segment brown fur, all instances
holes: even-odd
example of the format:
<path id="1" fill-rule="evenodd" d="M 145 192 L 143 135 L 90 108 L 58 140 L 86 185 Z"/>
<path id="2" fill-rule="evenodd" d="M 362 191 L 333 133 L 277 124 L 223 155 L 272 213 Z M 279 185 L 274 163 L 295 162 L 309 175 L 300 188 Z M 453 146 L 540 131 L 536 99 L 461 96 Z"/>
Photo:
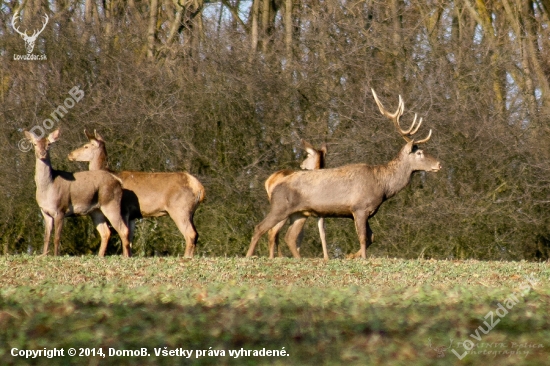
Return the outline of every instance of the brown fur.
<path id="1" fill-rule="evenodd" d="M 325 159 L 327 151 L 327 147 L 324 143 L 320 149 L 316 149 L 309 143 L 302 139 L 302 146 L 307 153 L 306 159 L 301 163 L 300 168 L 306 170 L 324 169 L 325 165 Z M 266 181 L 265 186 L 270 202 L 273 189 L 279 184 L 284 182 L 295 171 L 289 170 L 282 170 L 272 174 Z M 273 227 L 268 233 L 269 243 L 269 257 L 274 258 L 275 247 L 278 251 L 279 257 L 282 257 L 282 253 L 278 244 L 278 234 L 281 228 L 283 227 L 287 220 L 284 220 Z M 302 238 L 303 240 L 303 227 L 306 220 L 302 218 L 298 220 L 293 220 L 291 227 L 287 230 L 287 236 L 297 236 L 296 243 L 296 249 L 299 254 Z M 325 260 L 329 259 L 328 254 L 324 221 L 324 217 L 318 217 L 318 227 L 323 250 L 323 255 Z M 293 248 L 289 245 L 291 252 Z"/>
<path id="2" fill-rule="evenodd" d="M 252 257 L 256 245 L 262 235 L 282 221 L 290 218 L 291 223 L 298 222 L 297 227 L 287 235 L 287 244 L 296 258 L 300 257 L 296 247 L 296 240 L 300 227 L 308 216 L 329 217 L 346 217 L 354 219 L 361 246 L 360 252 L 361 258 L 366 258 L 366 249 L 372 242 L 373 236 L 367 220 L 375 215 L 380 205 L 401 190 L 409 183 L 412 173 L 417 170 L 438 171 L 441 167 L 439 161 L 416 147 L 413 140 L 402 148 L 397 158 L 385 165 L 371 166 L 364 164 L 356 164 L 330 169 L 298 171 L 286 175 L 285 179 L 274 187 L 271 196 L 271 209 L 266 218 L 256 226 L 247 255 Z"/>
<path id="3" fill-rule="evenodd" d="M 122 188 L 118 179 L 108 172 L 102 171 L 90 171 L 73 173 L 55 170 L 52 168 L 48 151 L 49 145 L 57 140 L 59 135 L 59 130 L 55 130 L 46 138 L 39 139 L 32 133 L 25 131 L 25 135 L 33 144 L 35 149 L 36 163 L 35 180 L 37 188 L 36 195 L 37 202 L 41 209 L 45 222 L 45 229 L 43 254 L 47 255 L 51 230 L 55 226 L 54 241 L 54 255 L 59 255 L 59 242 L 65 216 L 78 215 L 89 215 L 93 218 L 99 215 L 108 218 L 121 237 L 124 256 L 131 256 L 129 241 L 129 230 L 121 215 L 121 208 Z M 100 248 L 99 256 L 104 256 L 104 252 Z"/>
<path id="4" fill-rule="evenodd" d="M 283 179 L 289 175 L 291 175 L 295 171 L 286 169 L 287 170 L 281 170 L 276 172 L 269 176 L 267 180 L 265 182 L 265 188 L 268 195 L 268 199 L 271 200 L 271 194 L 274 187 L 282 181 L 283 181 Z"/>
<path id="5" fill-rule="evenodd" d="M 168 215 L 173 219 L 180 231 L 184 235 L 186 242 L 185 257 L 193 257 L 198 235 L 193 222 L 194 213 L 199 205 L 205 198 L 205 190 L 202 184 L 193 176 L 185 172 L 163 172 L 157 173 L 128 171 L 112 172 L 122 180 L 123 191 L 123 212 L 130 222 L 130 240 L 132 240 L 135 227 L 135 219 L 142 217 L 156 217 Z M 75 150 L 69 154 L 69 160 L 89 161 L 89 170 L 107 169 L 107 154 L 104 140 L 97 133 L 93 135 L 86 133 L 90 141 L 80 148 Z M 107 229 L 98 230 L 100 235 L 108 237 Z"/>

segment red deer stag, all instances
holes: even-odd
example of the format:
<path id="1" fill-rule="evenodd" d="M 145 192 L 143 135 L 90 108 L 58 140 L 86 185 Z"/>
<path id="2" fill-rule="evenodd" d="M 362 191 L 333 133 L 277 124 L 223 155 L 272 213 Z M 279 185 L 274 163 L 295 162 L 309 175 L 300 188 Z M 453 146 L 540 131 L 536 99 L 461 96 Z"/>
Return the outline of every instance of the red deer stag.
<path id="1" fill-rule="evenodd" d="M 323 169 L 325 166 L 325 161 L 327 150 L 326 144 L 323 144 L 320 149 L 316 149 L 309 143 L 301 138 L 302 147 L 307 151 L 307 156 L 300 166 L 301 169 L 308 170 Z M 274 188 L 279 184 L 285 181 L 293 171 L 289 170 L 283 170 L 273 174 L 266 180 L 265 185 L 269 200 L 271 200 L 271 196 Z M 269 258 L 274 258 L 274 250 L 276 246 L 278 249 L 278 233 L 287 220 L 283 220 L 270 230 L 268 234 L 269 240 Z M 327 249 L 325 229 L 323 217 L 318 217 L 318 227 L 322 244 L 324 259 L 329 260 Z M 297 239 L 297 250 L 299 253 L 300 245 L 303 235 L 303 230 L 300 230 Z M 293 231 L 292 227 L 288 229 L 288 233 L 294 232 Z M 279 248 L 279 257 L 283 256 Z"/>
<path id="2" fill-rule="evenodd" d="M 422 123 L 422 118 L 416 124 L 416 115 L 410 128 L 405 130 L 400 127 L 399 120 L 404 111 L 404 105 L 400 95 L 398 110 L 393 113 L 386 111 L 373 89 L 374 98 L 382 114 L 392 120 L 399 133 L 407 142 L 401 149 L 397 157 L 385 165 L 370 166 L 365 164 L 355 164 L 329 169 L 288 172 L 288 177 L 283 184 L 278 184 L 272 191 L 270 212 L 255 228 L 248 252 L 247 257 L 252 256 L 257 243 L 262 235 L 282 221 L 290 217 L 292 230 L 287 233 L 287 244 L 296 258 L 300 257 L 296 247 L 296 240 L 305 220 L 309 216 L 353 218 L 360 243 L 360 256 L 366 259 L 366 250 L 373 240 L 373 235 L 367 220 L 375 215 L 380 205 L 406 187 L 410 181 L 413 171 L 429 171 L 436 172 L 441 169 L 441 164 L 437 159 L 423 152 L 417 145 L 427 142 L 431 136 L 431 130 L 426 138 L 416 141 L 412 138 Z"/>
<path id="3" fill-rule="evenodd" d="M 53 169 L 50 162 L 49 149 L 50 144 L 58 140 L 60 133 L 57 129 L 46 138 L 39 138 L 31 132 L 25 131 L 25 136 L 34 146 L 36 161 L 35 180 L 37 188 L 36 193 L 36 199 L 45 221 L 45 229 L 43 255 L 47 255 L 52 227 L 55 227 L 54 238 L 54 255 L 59 255 L 59 245 L 64 217 L 74 215 L 90 215 L 95 223 L 99 223 L 99 217 L 107 218 L 120 235 L 123 247 L 123 256 L 128 257 L 132 254 L 129 242 L 129 230 L 121 215 L 121 207 L 122 187 L 119 179 L 105 171 L 88 171 L 72 173 Z M 99 255 L 103 256 L 105 252 L 100 250 Z"/>
<path id="4" fill-rule="evenodd" d="M 135 219 L 143 217 L 158 217 L 168 214 L 176 224 L 186 241 L 185 257 L 192 258 L 198 237 L 193 221 L 193 217 L 199 203 L 205 199 L 205 191 L 203 185 L 193 176 L 185 172 L 167 172 L 155 173 L 131 171 L 123 171 L 121 172 L 111 172 L 122 180 L 123 192 L 122 204 L 123 214 L 128 218 L 130 233 L 130 242 L 132 242 L 135 228 Z M 89 142 L 69 154 L 68 158 L 72 161 L 89 161 L 89 171 L 107 170 L 107 154 L 104 140 L 95 130 L 93 135 L 85 132 Z M 106 225 L 99 230 L 102 240 L 108 240 L 110 233 Z"/>

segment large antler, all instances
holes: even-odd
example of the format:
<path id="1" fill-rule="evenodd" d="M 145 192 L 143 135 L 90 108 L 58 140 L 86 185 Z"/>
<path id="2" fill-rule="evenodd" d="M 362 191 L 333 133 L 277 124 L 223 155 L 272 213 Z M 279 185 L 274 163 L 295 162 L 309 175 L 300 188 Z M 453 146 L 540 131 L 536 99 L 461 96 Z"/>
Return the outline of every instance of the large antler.
<path id="1" fill-rule="evenodd" d="M 26 29 L 25 32 L 21 32 L 17 27 L 15 24 L 16 19 L 18 18 L 20 19 L 19 13 L 18 9 L 14 14 L 12 18 L 12 23 L 11 23 L 14 30 L 19 34 L 24 37 L 28 37 L 27 33 L 26 35 Z"/>
<path id="2" fill-rule="evenodd" d="M 399 97 L 399 103 L 396 112 L 392 113 L 388 112 L 384 107 L 380 101 L 377 95 L 373 89 L 371 89 L 375 101 L 378 106 L 381 113 L 388 118 L 392 120 L 396 128 L 403 138 L 408 142 L 415 140 L 412 136 L 417 132 L 422 123 L 422 119 L 421 117 L 417 124 L 417 115 L 416 112 L 413 121 L 410 127 L 406 130 L 402 129 L 400 125 L 399 120 L 402 115 L 404 111 L 404 103 L 400 94 Z M 428 141 L 431 136 L 432 131 L 431 128 L 427 137 L 423 139 L 413 141 L 417 144 L 424 143 Z"/>
<path id="3" fill-rule="evenodd" d="M 33 37 L 37 37 L 45 28 L 49 20 L 49 18 L 47 14 L 45 14 L 45 22 L 44 22 L 42 27 L 40 31 L 34 31 L 32 38 Z"/>
<path id="4" fill-rule="evenodd" d="M 31 36 L 27 35 L 27 29 L 23 32 L 22 32 L 16 27 L 15 22 L 19 17 L 19 21 L 20 19 L 19 11 L 18 9 L 14 14 L 12 18 L 12 26 L 17 33 L 26 38 L 30 38 L 37 37 L 45 28 L 48 22 L 49 18 L 47 14 L 43 17 L 45 17 L 45 22 L 43 22 L 43 25 L 39 32 L 35 30 Z"/>

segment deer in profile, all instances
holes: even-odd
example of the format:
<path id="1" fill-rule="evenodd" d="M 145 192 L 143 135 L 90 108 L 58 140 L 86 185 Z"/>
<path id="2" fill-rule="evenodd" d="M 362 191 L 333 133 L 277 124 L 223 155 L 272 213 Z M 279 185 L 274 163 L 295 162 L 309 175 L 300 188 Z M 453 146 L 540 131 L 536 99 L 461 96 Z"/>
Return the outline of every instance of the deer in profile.
<path id="1" fill-rule="evenodd" d="M 287 244 L 295 258 L 301 258 L 296 246 L 296 239 L 308 216 L 327 217 L 345 217 L 353 219 L 360 243 L 360 249 L 358 253 L 362 258 L 366 258 L 366 249 L 372 244 L 373 234 L 368 222 L 369 218 L 373 217 L 382 203 L 396 194 L 409 184 L 412 174 L 416 171 L 438 172 L 441 168 L 441 164 L 436 158 L 423 152 L 418 145 L 427 142 L 431 136 L 431 130 L 426 138 L 415 141 L 412 136 L 417 132 L 422 122 L 422 117 L 417 124 L 416 115 L 409 129 L 402 129 L 399 120 L 404 111 L 404 104 L 400 95 L 398 109 L 393 113 L 386 111 L 376 94 L 372 89 L 374 98 L 382 114 L 393 121 L 394 126 L 406 142 L 399 152 L 396 158 L 384 165 L 353 164 L 331 169 L 289 171 L 284 182 L 275 186 L 272 192 L 270 212 L 255 228 L 246 257 L 252 256 L 258 242 L 262 235 L 282 221 L 290 218 L 291 228 L 286 236 Z"/>
<path id="2" fill-rule="evenodd" d="M 129 241 L 129 230 L 121 215 L 121 209 L 122 187 L 119 179 L 105 171 L 88 171 L 72 173 L 53 169 L 50 161 L 49 150 L 50 145 L 59 139 L 60 131 L 56 130 L 44 138 L 38 138 L 33 132 L 25 131 L 25 136 L 34 146 L 36 162 L 35 176 L 36 188 L 36 199 L 45 221 L 45 229 L 43 255 L 48 254 L 48 249 L 52 228 L 55 228 L 54 235 L 54 255 L 58 256 L 60 239 L 64 218 L 68 216 L 90 215 L 96 224 L 107 218 L 121 237 L 124 257 L 132 256 Z M 104 256 L 104 251 L 100 250 L 99 256 Z"/>
<path id="3" fill-rule="evenodd" d="M 135 229 L 135 219 L 143 217 L 157 217 L 169 215 L 185 238 L 186 244 L 185 257 L 189 258 L 193 257 L 198 235 L 193 221 L 193 217 L 199 203 L 205 199 L 205 191 L 203 185 L 193 176 L 185 172 L 168 172 L 154 173 L 134 171 L 122 171 L 120 172 L 110 172 L 121 180 L 123 189 L 122 206 L 123 214 L 129 222 L 130 242 L 132 242 Z M 89 171 L 95 171 L 108 170 L 107 161 L 107 153 L 104 139 L 95 130 L 93 135 L 84 130 L 89 142 L 68 154 L 68 160 L 89 162 Z M 102 228 L 98 229 L 103 240 L 108 240 L 110 234 L 106 223 Z"/>
<path id="4" fill-rule="evenodd" d="M 323 144 L 319 150 L 315 148 L 305 140 L 301 139 L 302 146 L 307 154 L 306 159 L 301 163 L 300 168 L 306 170 L 324 169 L 325 165 L 325 162 L 327 150 L 326 144 Z M 279 184 L 285 181 L 293 171 L 291 170 L 282 170 L 273 174 L 266 180 L 265 185 L 269 200 L 271 200 L 271 196 L 274 188 Z M 278 249 L 278 233 L 287 220 L 282 221 L 269 230 L 268 236 L 269 240 L 269 258 L 274 258 L 274 250 L 276 246 Z M 325 230 L 324 219 L 323 217 L 318 217 L 318 227 L 322 244 L 324 259 L 327 260 L 329 259 L 328 255 Z M 304 230 L 300 230 L 297 239 L 297 251 L 299 252 Z M 292 233 L 293 231 L 292 227 L 288 229 L 288 233 Z M 283 256 L 279 248 L 279 250 L 279 257 Z"/>

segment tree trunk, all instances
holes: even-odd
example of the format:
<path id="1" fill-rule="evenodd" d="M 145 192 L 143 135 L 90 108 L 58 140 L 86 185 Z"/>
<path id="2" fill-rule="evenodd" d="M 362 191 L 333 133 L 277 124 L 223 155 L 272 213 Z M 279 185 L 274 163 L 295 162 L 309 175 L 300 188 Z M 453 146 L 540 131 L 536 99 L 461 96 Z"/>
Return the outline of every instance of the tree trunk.
<path id="1" fill-rule="evenodd" d="M 147 35 L 147 58 L 151 60 L 154 56 L 154 52 L 156 33 L 156 27 L 158 11 L 158 0 L 151 0 L 149 20 Z"/>
<path id="2" fill-rule="evenodd" d="M 261 0 L 253 0 L 251 19 L 251 57 L 256 52 L 258 43 L 259 33 L 258 27 L 259 9 L 259 5 Z"/>
<path id="3" fill-rule="evenodd" d="M 293 33 L 292 14 L 293 0 L 285 0 L 285 17 L 284 21 L 285 25 L 285 45 L 287 56 L 287 61 L 289 64 L 292 60 L 292 44 L 293 36 L 292 38 Z"/>

